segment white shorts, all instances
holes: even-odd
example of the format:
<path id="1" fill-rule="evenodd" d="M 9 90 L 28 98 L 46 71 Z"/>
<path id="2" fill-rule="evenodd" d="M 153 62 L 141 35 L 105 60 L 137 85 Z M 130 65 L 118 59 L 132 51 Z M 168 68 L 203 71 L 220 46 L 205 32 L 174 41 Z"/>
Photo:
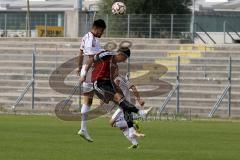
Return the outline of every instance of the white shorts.
<path id="1" fill-rule="evenodd" d="M 93 83 L 91 82 L 83 82 L 82 87 L 82 91 L 80 92 L 84 93 L 88 93 L 94 90 L 93 87 Z"/>
<path id="2" fill-rule="evenodd" d="M 117 121 L 123 119 L 124 119 L 124 115 L 122 110 L 119 108 L 113 113 L 115 114 L 113 114 L 111 119 L 113 120 L 111 121 Z"/>
<path id="3" fill-rule="evenodd" d="M 119 107 L 114 113 L 111 119 L 113 122 L 113 126 L 119 128 L 124 128 L 128 127 L 127 123 L 124 117 L 124 116 L 123 112 Z"/>

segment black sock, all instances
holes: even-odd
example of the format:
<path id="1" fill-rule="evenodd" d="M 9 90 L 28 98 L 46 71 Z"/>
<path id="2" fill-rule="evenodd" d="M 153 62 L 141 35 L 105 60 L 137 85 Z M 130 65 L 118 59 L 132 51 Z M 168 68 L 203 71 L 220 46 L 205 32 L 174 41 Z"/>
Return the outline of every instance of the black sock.
<path id="1" fill-rule="evenodd" d="M 118 105 L 123 109 L 124 113 L 125 111 L 128 112 L 138 113 L 139 109 L 135 106 L 126 100 L 124 100 Z"/>
<path id="2" fill-rule="evenodd" d="M 129 128 L 133 127 L 133 118 L 132 113 L 126 111 L 122 113 L 124 113 L 124 118 L 127 123 L 128 127 Z"/>
<path id="3" fill-rule="evenodd" d="M 128 128 L 134 127 L 133 126 L 133 122 L 127 122 L 128 126 Z"/>

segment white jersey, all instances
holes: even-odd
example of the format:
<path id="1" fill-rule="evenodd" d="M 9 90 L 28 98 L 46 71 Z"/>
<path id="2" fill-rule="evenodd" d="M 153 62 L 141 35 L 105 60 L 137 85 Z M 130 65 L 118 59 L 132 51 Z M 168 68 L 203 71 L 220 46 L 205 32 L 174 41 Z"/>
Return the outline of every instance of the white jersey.
<path id="1" fill-rule="evenodd" d="M 84 55 L 83 62 L 83 66 L 87 63 L 89 56 L 97 54 L 105 50 L 103 49 L 102 49 L 99 41 L 98 38 L 94 37 L 94 35 L 90 32 L 89 32 L 82 38 L 80 46 L 80 50 L 82 50 Z M 86 76 L 86 79 L 84 83 L 83 81 L 83 93 L 85 93 L 89 92 L 93 90 L 93 86 L 91 78 L 92 76 L 92 68 L 90 68 Z"/>
<path id="2" fill-rule="evenodd" d="M 115 81 L 118 81 L 120 89 L 121 89 L 123 93 L 125 98 L 126 98 L 127 101 L 131 102 L 130 91 L 131 87 L 133 86 L 131 82 L 128 80 L 127 76 L 125 77 L 121 75 L 117 76 L 115 79 Z"/>
<path id="3" fill-rule="evenodd" d="M 120 75 L 114 79 L 117 80 L 119 84 L 119 86 L 123 93 L 125 98 L 126 98 L 127 101 L 131 102 L 130 91 L 131 87 L 133 86 L 131 82 L 128 80 L 127 76 L 125 77 L 121 75 Z M 121 124 L 120 121 L 125 121 L 124 117 L 124 113 L 123 113 L 122 109 L 118 108 L 115 112 L 112 117 L 112 119 L 115 123 L 115 126 L 119 128 L 122 128 L 117 125 Z M 118 123 L 119 121 L 119 124 Z"/>
<path id="4" fill-rule="evenodd" d="M 90 32 L 89 32 L 82 38 L 81 42 L 80 49 L 83 50 L 84 55 L 94 55 L 103 51 L 105 50 L 103 49 L 102 49 L 99 41 L 98 38 L 94 37 L 94 35 Z"/>

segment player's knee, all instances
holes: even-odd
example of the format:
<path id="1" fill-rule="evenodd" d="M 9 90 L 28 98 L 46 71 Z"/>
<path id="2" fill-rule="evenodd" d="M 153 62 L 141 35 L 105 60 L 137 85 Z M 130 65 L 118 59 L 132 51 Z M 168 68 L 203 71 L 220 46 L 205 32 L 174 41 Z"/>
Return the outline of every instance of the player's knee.
<path id="1" fill-rule="evenodd" d="M 124 120 L 120 121 L 119 121 L 115 123 L 114 122 L 114 127 L 121 128 L 119 129 L 125 128 L 129 127 L 128 126 L 126 121 Z"/>
<path id="2" fill-rule="evenodd" d="M 118 102 L 122 99 L 122 95 L 118 93 L 117 92 L 114 96 L 114 101 Z"/>
<path id="3" fill-rule="evenodd" d="M 114 127 L 114 121 L 111 119 L 109 122 L 110 126 L 113 127 Z"/>
<path id="4" fill-rule="evenodd" d="M 89 98 L 85 99 L 84 103 L 89 106 L 93 105 L 92 104 L 93 99 L 91 97 L 87 97 Z"/>
<path id="5" fill-rule="evenodd" d="M 84 96 L 83 101 L 85 102 L 83 103 L 89 106 L 91 106 L 93 101 L 93 92 L 88 92 L 90 93 L 85 93 Z"/>
<path id="6" fill-rule="evenodd" d="M 92 104 L 92 99 L 86 104 L 89 106 L 93 105 Z"/>
<path id="7" fill-rule="evenodd" d="M 90 109 L 89 105 L 83 104 L 81 110 L 81 114 L 86 114 Z"/>

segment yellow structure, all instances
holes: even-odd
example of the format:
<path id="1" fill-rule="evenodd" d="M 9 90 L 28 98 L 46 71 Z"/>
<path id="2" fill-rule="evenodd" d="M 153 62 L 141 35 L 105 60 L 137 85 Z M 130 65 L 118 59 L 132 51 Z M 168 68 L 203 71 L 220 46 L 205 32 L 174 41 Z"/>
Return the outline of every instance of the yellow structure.
<path id="1" fill-rule="evenodd" d="M 54 26 L 46 26 L 48 27 L 42 26 L 36 26 L 37 34 L 38 37 L 63 37 L 64 35 L 64 27 Z"/>

